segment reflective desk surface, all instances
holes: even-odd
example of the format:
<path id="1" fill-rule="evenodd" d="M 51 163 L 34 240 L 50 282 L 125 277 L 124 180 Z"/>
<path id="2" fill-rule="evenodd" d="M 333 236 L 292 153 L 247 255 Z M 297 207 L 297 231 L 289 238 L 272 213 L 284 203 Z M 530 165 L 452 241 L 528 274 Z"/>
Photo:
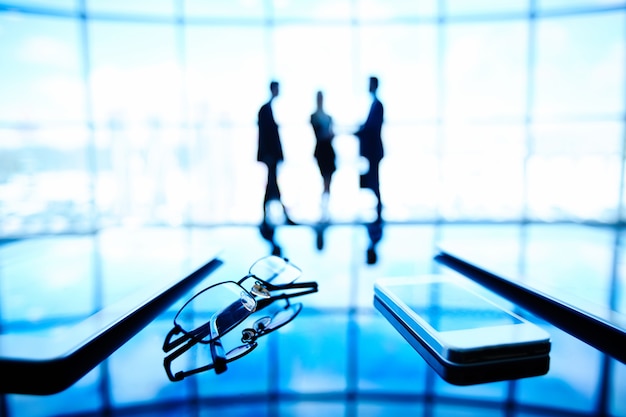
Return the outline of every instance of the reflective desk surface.
<path id="1" fill-rule="evenodd" d="M 378 263 L 366 265 L 367 231 L 363 225 L 332 225 L 326 229 L 324 249 L 317 249 L 315 230 L 306 225 L 278 227 L 275 234 L 286 256 L 303 270 L 303 279 L 318 281 L 320 292 L 307 296 L 298 319 L 266 337 L 252 353 L 229 364 L 228 372 L 219 375 L 207 372 L 179 383 L 170 382 L 163 369 L 163 340 L 178 309 L 187 298 L 183 296 L 94 369 L 64 391 L 51 395 L 0 394 L 0 417 L 32 417 L 101 415 L 105 414 L 166 416 L 177 415 L 332 415 L 385 416 L 389 414 L 447 416 L 605 416 L 626 417 L 626 365 L 542 319 L 490 292 L 498 301 L 544 328 L 552 336 L 549 371 L 541 376 L 459 387 L 443 380 L 373 305 L 373 284 L 382 277 L 409 276 L 444 272 L 460 275 L 433 260 L 438 243 L 451 243 L 489 254 L 495 268 L 560 286 L 568 286 L 600 302 L 612 293 L 623 312 L 623 291 L 610 291 L 611 285 L 622 287 L 622 247 L 615 229 L 574 225 L 464 224 L 388 224 L 378 248 Z M 218 243 L 223 264 L 187 293 L 191 294 L 211 283 L 242 278 L 252 262 L 272 250 L 254 225 L 194 228 L 144 228 L 106 229 L 94 236 L 45 236 L 0 244 L 0 333 L 46 332 L 79 322 L 134 288 L 143 288 L 159 276 L 179 278 L 208 260 L 211 248 Z M 612 270 L 619 270 L 620 282 L 612 284 Z"/>

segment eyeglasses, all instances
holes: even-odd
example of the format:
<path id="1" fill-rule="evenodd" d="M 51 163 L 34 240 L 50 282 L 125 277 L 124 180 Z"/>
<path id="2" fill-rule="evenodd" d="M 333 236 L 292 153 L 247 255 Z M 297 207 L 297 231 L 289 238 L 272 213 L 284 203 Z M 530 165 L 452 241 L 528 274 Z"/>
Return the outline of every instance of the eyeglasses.
<path id="1" fill-rule="evenodd" d="M 256 261 L 250 268 L 248 274 L 239 280 L 238 284 L 251 289 L 249 290 L 257 299 L 257 310 L 263 309 L 278 300 L 296 297 L 316 292 L 318 286 L 316 282 L 305 282 L 299 283 L 295 281 L 301 276 L 302 272 L 298 267 L 288 261 L 288 259 L 276 256 L 268 256 Z"/>
<path id="2" fill-rule="evenodd" d="M 283 257 L 269 256 L 259 260 L 252 265 L 247 275 L 237 282 L 229 281 L 214 284 L 198 292 L 183 305 L 174 318 L 174 326 L 168 333 L 164 341 L 163 350 L 170 353 L 164 358 L 164 366 L 169 379 L 176 382 L 187 376 L 212 369 L 218 374 L 226 371 L 227 364 L 251 352 L 257 345 L 258 338 L 283 326 L 295 318 L 302 308 L 302 303 L 290 304 L 290 298 L 317 292 L 317 282 L 295 283 L 302 271 Z M 175 360 L 193 347 L 208 345 L 211 357 L 210 363 L 187 371 L 172 372 L 172 365 Z M 241 344 L 226 352 L 223 346 L 222 337 L 241 324 L 254 313 L 264 310 L 265 315 L 255 320 L 252 325 L 242 329 Z M 286 300 L 286 305 L 280 306 L 277 300 Z"/>

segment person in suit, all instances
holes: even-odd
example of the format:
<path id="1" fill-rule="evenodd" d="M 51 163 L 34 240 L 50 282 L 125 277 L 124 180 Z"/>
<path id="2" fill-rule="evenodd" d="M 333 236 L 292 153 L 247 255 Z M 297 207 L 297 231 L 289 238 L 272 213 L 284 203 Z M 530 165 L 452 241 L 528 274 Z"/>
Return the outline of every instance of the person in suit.
<path id="1" fill-rule="evenodd" d="M 384 109 L 383 105 L 377 96 L 377 92 L 379 81 L 377 77 L 369 77 L 369 91 L 372 97 L 372 103 L 366 120 L 354 134 L 359 140 L 359 149 L 360 155 L 368 161 L 369 167 L 368 171 L 361 175 L 361 187 L 371 189 L 374 193 L 377 199 L 377 213 L 379 218 L 381 216 L 382 208 L 379 183 L 379 166 L 380 162 L 384 156 L 384 152 L 381 135 L 384 113 Z"/>
<path id="2" fill-rule="evenodd" d="M 367 264 L 373 264 L 377 262 L 376 246 L 382 237 L 382 205 L 380 192 L 379 175 L 379 165 L 384 155 L 381 133 L 384 116 L 384 109 L 383 105 L 377 96 L 379 81 L 377 77 L 373 76 L 369 78 L 369 91 L 372 97 L 372 103 L 367 117 L 365 121 L 355 133 L 359 141 L 359 149 L 360 155 L 368 161 L 369 169 L 360 176 L 360 184 L 361 188 L 367 188 L 372 190 L 377 199 L 377 218 L 373 223 L 369 224 L 367 228 L 370 241 L 370 245 L 367 251 Z"/>
<path id="3" fill-rule="evenodd" d="M 258 145 L 257 160 L 265 164 L 267 168 L 267 178 L 266 187 L 263 204 L 264 204 L 264 223 L 267 219 L 267 215 L 268 203 L 273 200 L 279 201 L 285 213 L 285 217 L 288 224 L 294 224 L 288 216 L 284 205 L 281 200 L 281 195 L 277 179 L 277 174 L 278 166 L 284 159 L 283 151 L 277 124 L 274 118 L 272 107 L 272 102 L 279 94 L 279 83 L 276 81 L 271 81 L 270 86 L 270 91 L 271 95 L 269 101 L 262 105 L 258 113 Z"/>

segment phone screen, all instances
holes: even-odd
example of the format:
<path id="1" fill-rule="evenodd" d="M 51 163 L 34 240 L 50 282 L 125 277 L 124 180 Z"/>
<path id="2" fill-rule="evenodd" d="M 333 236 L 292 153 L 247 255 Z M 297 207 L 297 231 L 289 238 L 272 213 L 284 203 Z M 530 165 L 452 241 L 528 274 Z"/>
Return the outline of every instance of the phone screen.
<path id="1" fill-rule="evenodd" d="M 439 332 L 470 329 L 522 323 L 519 319 L 494 305 L 485 299 L 451 282 L 429 282 L 427 283 L 416 283 L 395 285 L 394 294 L 411 309 L 422 318 L 427 321 L 429 325 Z"/>

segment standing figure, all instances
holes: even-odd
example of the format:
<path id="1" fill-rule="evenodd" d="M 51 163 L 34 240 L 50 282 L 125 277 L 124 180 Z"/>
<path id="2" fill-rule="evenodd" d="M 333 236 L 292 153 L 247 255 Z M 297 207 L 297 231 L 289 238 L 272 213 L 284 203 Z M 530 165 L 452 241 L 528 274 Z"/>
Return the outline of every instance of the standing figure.
<path id="1" fill-rule="evenodd" d="M 329 195 L 332 176 L 336 169 L 335 161 L 336 157 L 332 144 L 334 136 L 332 117 L 325 113 L 323 106 L 324 97 L 322 92 L 318 91 L 316 96 L 317 102 L 317 107 L 315 112 L 311 115 L 310 122 L 313 128 L 316 139 L 316 144 L 314 153 L 323 181 L 323 191 L 322 200 L 324 207 L 324 212 L 326 212 L 326 206 Z"/>
<path id="2" fill-rule="evenodd" d="M 278 165 L 283 161 L 284 157 L 277 124 L 274 118 L 272 107 L 272 102 L 279 94 L 279 83 L 273 80 L 270 84 L 271 97 L 268 102 L 261 107 L 258 113 L 258 147 L 257 160 L 263 163 L 267 166 L 267 180 L 264 198 L 264 222 L 267 222 L 267 216 L 268 202 L 275 200 L 279 202 L 283 208 L 287 222 L 293 224 L 287 215 L 285 208 L 281 200 L 281 194 L 278 186 L 277 175 Z"/>
<path id="3" fill-rule="evenodd" d="M 369 167 L 368 171 L 361 175 L 361 187 L 371 189 L 374 193 L 377 199 L 377 213 L 379 218 L 381 217 L 382 207 L 379 183 L 379 164 L 384 155 L 381 134 L 384 110 L 381 102 L 376 95 L 379 83 L 378 77 L 370 77 L 369 82 L 369 91 L 372 96 L 372 103 L 366 120 L 355 134 L 359 141 L 359 147 L 360 155 L 368 161 Z"/>
<path id="4" fill-rule="evenodd" d="M 367 260 L 368 264 L 373 264 L 377 262 L 376 246 L 382 238 L 382 205 L 380 192 L 379 175 L 379 165 L 384 155 L 381 134 L 384 111 L 382 103 L 377 96 L 377 92 L 379 81 L 377 77 L 369 77 L 369 91 L 372 97 L 372 103 L 366 120 L 355 134 L 359 141 L 359 151 L 361 156 L 365 158 L 368 162 L 369 167 L 368 171 L 360 175 L 360 187 L 371 189 L 377 198 L 377 219 L 367 227 L 370 243 L 367 253 Z"/>

